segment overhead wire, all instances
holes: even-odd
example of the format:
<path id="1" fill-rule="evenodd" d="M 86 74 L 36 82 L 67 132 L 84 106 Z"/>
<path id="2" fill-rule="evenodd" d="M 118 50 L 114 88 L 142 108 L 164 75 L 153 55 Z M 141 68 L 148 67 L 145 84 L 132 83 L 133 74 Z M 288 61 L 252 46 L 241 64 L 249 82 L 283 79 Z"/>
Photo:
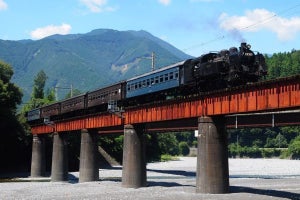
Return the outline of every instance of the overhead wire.
<path id="1" fill-rule="evenodd" d="M 296 9 L 294 8 L 300 7 L 300 4 L 297 4 L 293 6 L 281 11 L 276 14 L 276 13 L 271 16 L 259 21 L 255 23 L 241 28 L 235 29 L 236 31 L 240 31 L 252 28 L 259 25 L 267 23 L 273 20 L 274 20 L 274 18 L 279 16 L 279 15 L 283 16 L 287 16 L 287 15 L 283 14 L 286 13 L 290 11 Z M 227 37 L 231 34 L 229 33 L 225 34 L 223 34 L 205 42 L 188 47 L 182 50 L 185 51 L 186 51 L 197 48 L 201 46 L 203 46 L 214 42 L 217 41 L 221 40 Z M 297 11 L 294 12 L 289 14 L 288 16 L 291 16 L 293 14 L 297 12 Z"/>

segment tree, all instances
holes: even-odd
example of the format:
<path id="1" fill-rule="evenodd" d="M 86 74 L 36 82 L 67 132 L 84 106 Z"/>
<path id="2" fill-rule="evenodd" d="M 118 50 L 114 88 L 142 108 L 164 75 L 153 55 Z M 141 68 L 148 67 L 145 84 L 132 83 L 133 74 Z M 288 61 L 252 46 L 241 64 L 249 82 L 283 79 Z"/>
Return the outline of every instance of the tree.
<path id="1" fill-rule="evenodd" d="M 22 97 L 22 93 L 19 87 L 18 87 L 14 84 L 10 82 L 10 80 L 13 74 L 13 71 L 10 65 L 0 61 L 0 108 L 1 114 L 14 114 L 16 109 L 17 105 L 21 103 Z"/>
<path id="2" fill-rule="evenodd" d="M 32 97 L 36 99 L 43 99 L 44 97 L 44 89 L 47 78 L 48 78 L 43 70 L 41 70 L 35 77 L 34 81 L 34 85 Z"/>
<path id="3" fill-rule="evenodd" d="M 300 157 L 300 136 L 297 137 L 289 144 L 288 149 L 289 152 L 292 157 L 292 158 L 297 159 L 299 159 Z"/>
<path id="4" fill-rule="evenodd" d="M 268 68 L 268 79 L 272 79 L 280 77 L 284 77 L 293 75 L 298 74 L 300 73 L 300 51 L 298 51 L 294 49 L 290 52 L 278 53 L 273 54 L 271 57 L 265 56 L 266 57 L 266 61 Z"/>
<path id="5" fill-rule="evenodd" d="M 33 91 L 31 97 L 31 98 L 23 107 L 21 113 L 25 115 L 25 113 L 35 108 L 42 107 L 40 106 L 46 105 L 50 103 L 55 102 L 55 93 L 54 89 L 47 89 L 45 93 L 44 91 L 45 89 L 44 88 L 46 84 L 47 76 L 43 70 L 42 70 L 35 76 L 34 80 Z"/>
<path id="6" fill-rule="evenodd" d="M 23 133 L 23 129 L 17 119 L 16 115 L 16 111 L 17 105 L 21 103 L 22 93 L 19 87 L 14 84 L 10 82 L 13 72 L 12 67 L 8 64 L 0 61 L 0 128 L 1 132 L 0 137 L 0 156 L 3 161 L 0 166 L 0 170 L 11 170 L 16 167 L 20 167 L 25 158 L 24 143 L 20 139 L 20 137 Z"/>
<path id="7" fill-rule="evenodd" d="M 173 156 L 175 155 L 179 155 L 179 149 L 178 142 L 174 133 L 160 133 L 157 138 L 158 144 L 160 151 L 161 154 L 168 154 Z"/>
<path id="8" fill-rule="evenodd" d="M 179 145 L 180 154 L 184 156 L 188 155 L 190 152 L 189 146 L 187 142 L 183 141 L 184 142 L 180 142 Z"/>
<path id="9" fill-rule="evenodd" d="M 286 139 L 283 135 L 279 133 L 274 140 L 275 147 L 282 148 L 283 148 L 287 147 L 288 144 Z"/>
<path id="10" fill-rule="evenodd" d="M 53 89 L 47 89 L 46 94 L 46 99 L 50 101 L 50 102 L 54 102 L 56 99 L 55 94 L 55 90 Z"/>

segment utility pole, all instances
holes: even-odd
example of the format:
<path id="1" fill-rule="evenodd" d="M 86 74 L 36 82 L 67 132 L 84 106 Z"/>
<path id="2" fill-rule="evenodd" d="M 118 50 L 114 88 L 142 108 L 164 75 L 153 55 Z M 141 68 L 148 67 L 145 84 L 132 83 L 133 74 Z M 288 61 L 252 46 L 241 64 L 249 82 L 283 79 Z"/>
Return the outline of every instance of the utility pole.
<path id="1" fill-rule="evenodd" d="M 152 62 L 152 66 L 151 70 L 154 71 L 155 69 L 155 54 L 156 53 L 152 52 L 151 57 Z"/>
<path id="2" fill-rule="evenodd" d="M 151 71 L 154 71 L 155 69 L 155 54 L 153 51 L 151 54 L 151 57 L 139 57 L 139 59 L 151 59 L 152 63 L 151 67 Z"/>

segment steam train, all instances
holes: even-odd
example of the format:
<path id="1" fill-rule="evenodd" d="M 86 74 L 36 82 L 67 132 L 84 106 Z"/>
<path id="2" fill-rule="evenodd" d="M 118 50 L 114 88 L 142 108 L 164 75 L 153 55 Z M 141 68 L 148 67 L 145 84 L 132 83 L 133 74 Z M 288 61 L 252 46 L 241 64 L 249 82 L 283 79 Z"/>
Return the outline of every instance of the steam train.
<path id="1" fill-rule="evenodd" d="M 58 102 L 32 110 L 27 113 L 27 121 L 32 122 L 50 117 L 53 121 L 57 117 L 68 117 L 83 114 L 102 112 L 106 112 L 110 102 L 117 102 L 118 104 L 126 107 L 135 104 L 141 104 L 153 101 L 160 100 L 176 96 L 180 96 L 195 94 L 202 91 L 206 91 L 246 84 L 250 82 L 256 82 L 266 75 L 267 71 L 264 57 L 262 54 L 253 52 L 250 45 L 242 42 L 239 48 L 234 47 L 218 52 L 210 52 L 199 57 L 190 59 L 149 72 L 118 83 Z"/>

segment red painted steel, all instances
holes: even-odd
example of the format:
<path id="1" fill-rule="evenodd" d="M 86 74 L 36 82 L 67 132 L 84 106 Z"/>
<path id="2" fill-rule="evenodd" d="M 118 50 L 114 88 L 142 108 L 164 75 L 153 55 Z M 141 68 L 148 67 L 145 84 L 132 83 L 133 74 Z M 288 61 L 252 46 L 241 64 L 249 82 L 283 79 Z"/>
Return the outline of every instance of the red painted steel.
<path id="1" fill-rule="evenodd" d="M 206 116 L 240 113 L 254 112 L 272 110 L 279 110 L 292 108 L 296 108 L 300 106 L 300 84 L 299 81 L 295 83 L 288 83 L 284 82 L 253 88 L 247 91 L 235 91 L 227 93 L 214 95 L 206 97 L 203 99 L 186 99 L 180 102 L 168 102 L 164 104 L 133 108 L 125 112 L 125 124 L 138 123 L 145 123 L 149 122 L 170 120 L 203 116 L 208 115 Z"/>
<path id="2" fill-rule="evenodd" d="M 104 113 L 93 116 L 84 116 L 79 119 L 72 119 L 64 121 L 59 121 L 55 122 L 55 131 L 59 132 L 64 131 L 69 131 L 83 129 L 119 126 L 123 124 L 130 124 L 156 122 L 170 120 L 174 120 L 192 118 L 203 116 L 224 115 L 229 114 L 255 112 L 273 110 L 279 110 L 296 108 L 300 108 L 300 81 L 298 76 L 295 80 L 286 79 L 277 82 L 265 84 L 257 84 L 252 87 L 251 86 L 246 89 L 229 90 L 214 94 L 209 94 L 205 96 L 194 97 L 177 100 L 169 101 L 130 108 L 126 109 L 123 115 L 126 119 L 122 120 L 115 115 Z M 53 132 L 53 128 L 45 125 L 39 125 L 31 128 L 33 134 L 40 134 Z"/>

